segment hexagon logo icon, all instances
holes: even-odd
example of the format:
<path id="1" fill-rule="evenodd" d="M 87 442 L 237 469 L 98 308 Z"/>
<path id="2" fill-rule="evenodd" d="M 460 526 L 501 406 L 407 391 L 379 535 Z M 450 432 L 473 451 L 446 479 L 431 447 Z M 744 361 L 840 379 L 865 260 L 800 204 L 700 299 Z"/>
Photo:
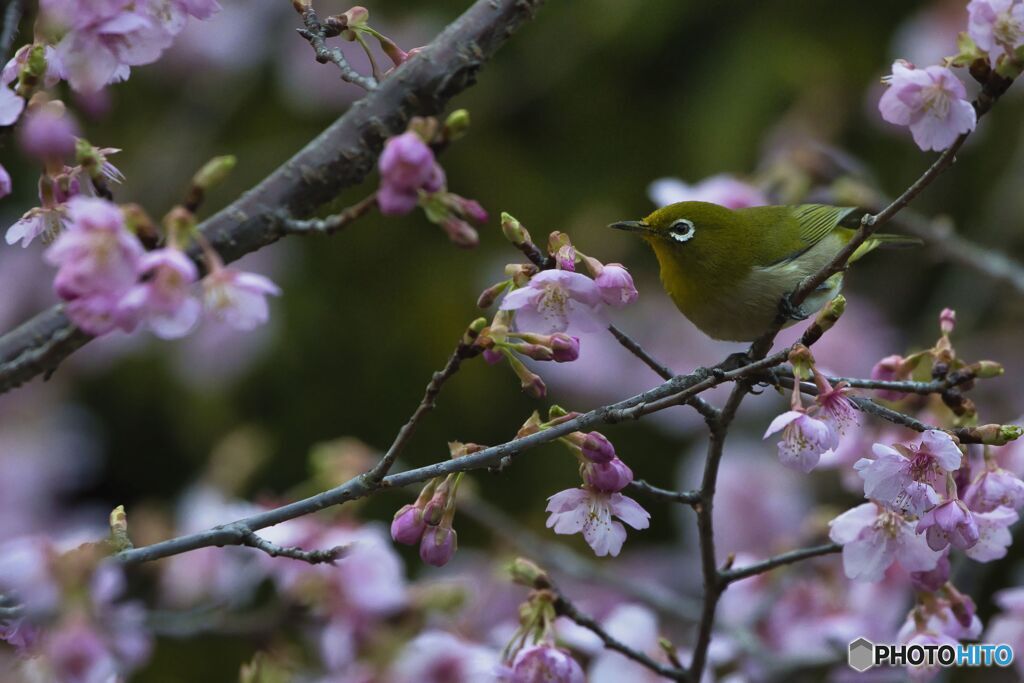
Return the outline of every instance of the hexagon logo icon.
<path id="1" fill-rule="evenodd" d="M 853 641 L 849 644 L 848 659 L 848 663 L 850 667 L 859 672 L 863 672 L 869 669 L 874 665 L 873 644 L 865 638 L 861 637 Z"/>

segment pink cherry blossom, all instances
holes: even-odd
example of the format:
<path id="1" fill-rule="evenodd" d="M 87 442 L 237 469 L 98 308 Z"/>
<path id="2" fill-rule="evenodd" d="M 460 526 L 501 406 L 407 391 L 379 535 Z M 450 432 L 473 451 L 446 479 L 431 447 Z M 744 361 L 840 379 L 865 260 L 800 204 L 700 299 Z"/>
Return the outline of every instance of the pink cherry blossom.
<path id="1" fill-rule="evenodd" d="M 25 100 L 19 96 L 7 85 L 0 85 L 0 126 L 8 126 L 12 125 L 17 121 L 25 107 Z"/>
<path id="2" fill-rule="evenodd" d="M 77 619 L 58 629 L 46 639 L 45 658 L 53 670 L 54 680 L 70 683 L 105 683 L 118 679 L 119 669 L 117 661 L 103 637 L 87 621 Z"/>
<path id="3" fill-rule="evenodd" d="M 593 332 L 601 329 L 607 324 L 600 310 L 602 299 L 600 290 L 592 279 L 583 274 L 562 270 L 547 270 L 534 275 L 526 285 L 510 292 L 505 296 L 500 306 L 500 310 L 511 310 L 516 312 L 515 320 L 518 331 L 545 334 L 570 331 Z"/>
<path id="4" fill-rule="evenodd" d="M 1018 509 L 1024 506 L 1024 481 L 1008 471 L 993 464 L 987 466 L 975 479 L 964 495 L 963 500 L 973 512 L 988 512 L 1002 506 L 1014 509 Z"/>
<path id="5" fill-rule="evenodd" d="M 134 286 L 121 303 L 125 311 L 131 311 L 160 338 L 167 339 L 179 338 L 189 333 L 198 322 L 201 311 L 201 304 L 191 293 L 191 285 L 198 280 L 198 269 L 191 259 L 178 249 L 166 248 L 146 253 L 139 262 L 141 275 L 149 275 L 148 279 Z"/>
<path id="6" fill-rule="evenodd" d="M 938 552 L 949 545 L 961 550 L 967 550 L 979 541 L 979 529 L 974 517 L 963 502 L 957 499 L 951 499 L 940 504 L 923 514 L 917 523 L 917 533 L 924 533 L 929 547 Z"/>
<path id="7" fill-rule="evenodd" d="M 613 515 L 637 530 L 648 528 L 650 515 L 636 501 L 619 493 L 604 493 L 588 487 L 567 489 L 555 494 L 548 499 L 547 512 L 551 513 L 546 524 L 548 528 L 552 528 L 556 534 L 573 534 L 582 532 L 585 539 L 597 556 L 618 555 L 626 538 L 626 531 L 621 523 L 612 519 Z"/>
<path id="8" fill-rule="evenodd" d="M 782 439 L 778 445 L 779 460 L 787 467 L 808 473 L 816 467 L 823 453 L 837 446 L 836 434 L 830 425 L 801 411 L 792 410 L 779 415 L 772 421 L 764 435 L 765 439 L 777 432 L 782 431 Z"/>
<path id="9" fill-rule="evenodd" d="M 676 178 L 664 178 L 654 181 L 648 188 L 648 196 L 659 207 L 683 201 L 702 201 L 714 203 L 733 209 L 765 205 L 769 203 L 767 197 L 757 188 L 726 174 L 719 174 L 705 179 L 691 186 Z"/>
<path id="10" fill-rule="evenodd" d="M 918 69 L 908 63 L 899 60 L 893 63 L 890 85 L 879 102 L 879 110 L 884 120 L 897 125 L 909 126 L 916 144 L 923 150 L 941 151 L 947 148 L 962 134 L 973 130 L 976 124 L 976 113 L 967 98 L 963 84 L 949 68 L 938 66 L 930 66 L 924 69 Z"/>
<path id="11" fill-rule="evenodd" d="M 859 413 L 847 395 L 851 390 L 841 382 L 834 387 L 821 375 L 815 375 L 820 389 L 815 401 L 821 408 L 821 418 L 830 425 L 837 435 L 842 436 L 846 434 L 847 430 L 859 423 Z"/>
<path id="12" fill-rule="evenodd" d="M 248 331 L 265 323 L 269 317 L 269 308 L 265 296 L 272 295 L 277 296 L 282 292 L 272 281 L 261 275 L 220 267 L 215 268 L 203 279 L 204 301 L 206 309 L 212 316 L 241 331 Z"/>
<path id="13" fill-rule="evenodd" d="M 918 515 L 938 503 L 940 498 L 934 489 L 942 487 L 946 474 L 958 470 L 962 461 L 962 453 L 949 435 L 939 430 L 929 430 L 923 434 L 918 444 L 901 446 L 902 452 L 883 444 L 875 444 L 872 448 L 875 458 L 861 458 L 853 466 L 864 480 L 865 495 L 894 509 Z"/>
<path id="14" fill-rule="evenodd" d="M 632 277 L 626 268 L 619 263 L 604 264 L 594 279 L 603 300 L 608 305 L 614 307 L 622 307 L 634 301 L 638 295 Z"/>
<path id="15" fill-rule="evenodd" d="M 928 571 L 935 568 L 942 554 L 930 548 L 924 538 L 916 533 L 912 523 L 897 513 L 880 508 L 874 503 L 869 502 L 848 510 L 831 521 L 829 536 L 831 540 L 842 545 L 844 571 L 849 578 L 862 581 L 880 581 L 889 567 L 896 562 L 909 572 Z"/>
<path id="16" fill-rule="evenodd" d="M 979 48 L 989 53 L 993 63 L 1001 55 L 1007 52 L 1012 52 L 1024 44 L 1024 6 L 1016 0 L 972 0 L 968 5 L 968 34 Z"/>
<path id="17" fill-rule="evenodd" d="M 1000 559 L 1006 555 L 1008 546 L 1012 543 L 1012 536 L 1009 527 L 1016 523 L 1019 518 L 1018 514 L 1015 510 L 1005 507 L 1000 507 L 988 512 L 977 512 L 972 515 L 977 527 L 978 539 L 976 543 L 965 551 L 966 555 L 977 562 L 987 562 Z"/>
<path id="18" fill-rule="evenodd" d="M 434 193 L 443 187 L 445 179 L 443 170 L 436 161 L 433 151 L 416 133 L 410 131 L 388 139 L 385 144 L 378 163 L 381 179 L 381 183 L 377 196 L 378 206 L 384 215 L 399 215 L 407 213 L 417 206 L 419 199 L 419 189 Z"/>
<path id="19" fill-rule="evenodd" d="M 511 665 L 511 674 L 508 678 L 508 683 L 586 683 L 583 669 L 568 651 L 550 645 L 542 644 L 521 649 L 516 655 Z"/>
<path id="20" fill-rule="evenodd" d="M 116 205 L 104 199 L 75 197 L 67 203 L 68 227 L 45 252 L 46 261 L 59 268 L 55 284 L 58 295 L 67 300 L 100 293 L 118 295 L 125 293 L 137 280 L 144 250 L 138 239 L 126 229 L 122 213 Z"/>

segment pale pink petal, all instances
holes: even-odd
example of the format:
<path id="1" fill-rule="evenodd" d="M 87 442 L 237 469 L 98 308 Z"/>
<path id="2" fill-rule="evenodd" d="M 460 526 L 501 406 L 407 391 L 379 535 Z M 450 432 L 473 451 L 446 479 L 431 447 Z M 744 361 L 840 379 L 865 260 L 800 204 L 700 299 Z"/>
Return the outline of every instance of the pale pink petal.
<path id="1" fill-rule="evenodd" d="M 829 522 L 829 537 L 834 543 L 845 544 L 851 542 L 857 538 L 863 530 L 872 527 L 878 516 L 878 507 L 873 503 L 864 503 L 841 514 Z"/>
<path id="2" fill-rule="evenodd" d="M 763 437 L 765 439 L 771 435 L 783 429 L 789 424 L 803 416 L 803 413 L 796 411 L 787 411 L 773 419 Z"/>
<path id="3" fill-rule="evenodd" d="M 843 545 L 843 563 L 846 576 L 851 579 L 872 582 L 881 580 L 887 568 L 892 564 L 896 548 L 896 542 L 883 532 L 872 530 L 866 530 L 856 539 Z"/>
<path id="4" fill-rule="evenodd" d="M 615 493 L 610 496 L 610 505 L 612 513 L 624 522 L 635 529 L 645 529 L 649 527 L 650 514 L 638 503 L 633 499 L 619 493 Z"/>

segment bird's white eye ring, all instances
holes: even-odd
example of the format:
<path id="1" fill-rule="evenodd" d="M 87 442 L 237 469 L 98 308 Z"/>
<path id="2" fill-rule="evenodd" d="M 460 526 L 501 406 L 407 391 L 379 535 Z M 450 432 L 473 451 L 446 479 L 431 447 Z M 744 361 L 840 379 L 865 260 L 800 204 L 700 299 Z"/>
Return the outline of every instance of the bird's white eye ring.
<path id="1" fill-rule="evenodd" d="M 690 220 L 683 218 L 675 221 L 671 224 L 668 231 L 670 236 L 674 241 L 682 243 L 692 239 L 695 233 L 695 226 Z"/>

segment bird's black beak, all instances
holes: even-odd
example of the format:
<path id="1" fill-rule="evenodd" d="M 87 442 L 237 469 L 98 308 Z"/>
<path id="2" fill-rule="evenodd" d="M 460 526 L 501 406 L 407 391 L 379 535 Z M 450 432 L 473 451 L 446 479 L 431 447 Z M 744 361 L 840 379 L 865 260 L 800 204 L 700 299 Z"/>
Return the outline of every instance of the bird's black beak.
<path id="1" fill-rule="evenodd" d="M 610 224 L 608 227 L 615 229 L 633 232 L 644 233 L 650 231 L 649 225 L 642 221 L 630 220 L 626 221 L 620 221 Z"/>

